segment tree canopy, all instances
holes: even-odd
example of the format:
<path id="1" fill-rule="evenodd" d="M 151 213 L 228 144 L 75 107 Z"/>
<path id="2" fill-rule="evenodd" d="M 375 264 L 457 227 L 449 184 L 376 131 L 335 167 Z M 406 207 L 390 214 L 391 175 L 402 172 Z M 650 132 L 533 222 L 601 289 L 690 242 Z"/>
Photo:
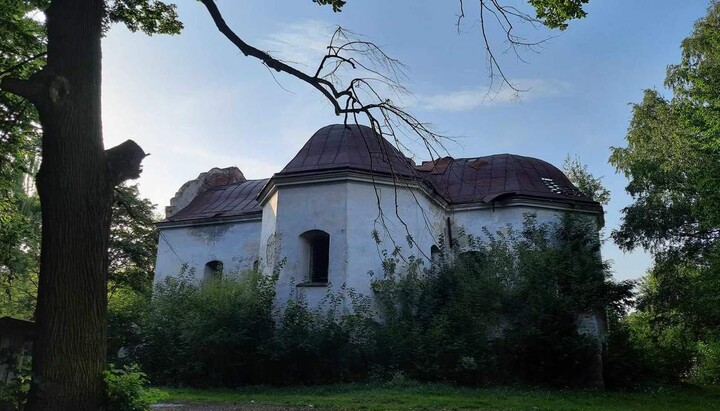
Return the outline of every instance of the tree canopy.
<path id="1" fill-rule="evenodd" d="M 654 264 L 640 285 L 637 312 L 630 317 L 629 322 L 633 337 L 650 355 L 647 360 L 663 378 L 678 379 L 693 376 L 702 382 L 717 383 L 720 379 L 720 357 L 717 350 L 720 345 L 720 227 L 720 104 L 720 3 L 712 1 L 705 17 L 696 22 L 692 34 L 683 41 L 680 63 L 668 66 L 665 84 L 667 90 L 645 90 L 642 102 L 633 105 L 633 113 L 627 136 L 627 147 L 613 149 L 610 163 L 631 180 L 626 189 L 633 198 L 633 203 L 624 209 L 623 225 L 612 234 L 619 246 L 627 251 L 641 246 L 653 254 Z"/>
<path id="2" fill-rule="evenodd" d="M 682 42 L 681 63 L 668 66 L 665 84 L 672 96 L 667 97 L 657 90 L 645 90 L 643 102 L 633 105 L 633 114 L 627 136 L 628 147 L 613 148 L 610 163 L 631 180 L 626 189 L 635 202 L 624 210 L 623 226 L 613 234 L 620 247 L 630 250 L 640 245 L 658 254 L 670 252 L 680 253 L 690 256 L 699 256 L 716 246 L 720 234 L 720 121 L 720 5 L 713 1 L 706 16 L 695 24 L 694 32 Z"/>

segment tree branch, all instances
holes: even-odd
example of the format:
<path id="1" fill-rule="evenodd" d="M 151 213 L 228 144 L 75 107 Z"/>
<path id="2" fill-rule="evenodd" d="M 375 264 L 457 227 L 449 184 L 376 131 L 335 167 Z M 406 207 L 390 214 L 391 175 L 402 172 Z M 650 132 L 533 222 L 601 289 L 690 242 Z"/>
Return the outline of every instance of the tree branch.
<path id="1" fill-rule="evenodd" d="M 127 140 L 119 145 L 105 151 L 109 177 L 114 186 L 130 179 L 135 179 L 139 177 L 142 169 L 140 164 L 147 155 L 139 145 L 132 140 Z"/>
<path id="2" fill-rule="evenodd" d="M 32 79 L 19 79 L 8 77 L 4 77 L 0 82 L 0 89 L 1 89 L 26 99 L 33 103 L 39 102 L 41 96 L 44 88 L 42 83 Z"/>
<path id="3" fill-rule="evenodd" d="M 48 103 L 53 104 L 59 102 L 69 95 L 71 91 L 69 82 L 65 77 L 56 75 L 44 68 L 31 75 L 28 79 L 20 79 L 9 77 L 3 77 L 0 81 L 0 88 L 11 93 L 26 99 L 39 108 L 43 105 Z"/>

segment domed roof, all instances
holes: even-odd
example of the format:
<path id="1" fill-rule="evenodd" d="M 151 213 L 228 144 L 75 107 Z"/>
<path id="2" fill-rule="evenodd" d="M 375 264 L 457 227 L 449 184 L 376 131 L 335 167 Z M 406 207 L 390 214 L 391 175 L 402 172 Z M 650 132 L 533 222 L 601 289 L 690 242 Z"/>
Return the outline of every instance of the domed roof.
<path id="1" fill-rule="evenodd" d="M 397 148 L 369 127 L 363 125 L 349 124 L 335 124 L 321 128 L 310 138 L 298 153 L 285 167 L 278 175 L 284 175 L 346 169 L 371 172 L 389 175 L 412 176 L 417 175 L 413 162 L 402 154 Z"/>
<path id="2" fill-rule="evenodd" d="M 555 201 L 575 203 L 585 203 L 591 206 L 599 207 L 598 203 L 582 194 L 569 180 L 562 171 L 549 163 L 535 158 L 509 154 L 500 154 L 481 157 L 454 159 L 448 157 L 431 162 L 426 162 L 418 168 L 425 179 L 429 181 L 436 191 L 450 203 L 457 204 L 483 202 L 488 203 L 502 198 L 513 197 L 527 197 Z"/>

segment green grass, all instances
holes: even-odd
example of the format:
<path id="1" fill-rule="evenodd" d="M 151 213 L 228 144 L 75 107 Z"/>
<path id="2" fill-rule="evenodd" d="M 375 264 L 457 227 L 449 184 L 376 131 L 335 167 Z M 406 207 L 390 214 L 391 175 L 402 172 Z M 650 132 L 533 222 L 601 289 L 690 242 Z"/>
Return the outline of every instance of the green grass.
<path id="1" fill-rule="evenodd" d="M 314 387 L 248 387 L 237 389 L 208 389 L 158 388 L 158 398 L 165 402 L 229 404 L 260 404 L 300 406 L 338 410 L 375 410 L 379 411 L 426 410 L 531 410 L 535 411 L 554 410 L 624 411 L 633 410 L 653 411 L 710 410 L 720 410 L 720 387 L 691 387 L 680 389 L 656 388 L 652 390 L 631 393 L 565 390 L 558 391 L 508 388 L 464 388 L 435 384 L 413 384 L 396 385 L 382 384 L 350 384 Z"/>

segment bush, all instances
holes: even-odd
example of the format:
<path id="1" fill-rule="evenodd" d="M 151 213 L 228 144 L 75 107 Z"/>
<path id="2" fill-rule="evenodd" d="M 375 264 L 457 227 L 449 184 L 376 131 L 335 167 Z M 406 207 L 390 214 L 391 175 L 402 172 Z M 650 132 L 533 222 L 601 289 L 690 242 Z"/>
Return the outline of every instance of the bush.
<path id="1" fill-rule="evenodd" d="M 421 260 L 411 258 L 402 268 L 398 249 L 389 255 L 385 264 L 385 277 L 373 284 L 382 321 L 378 326 L 377 339 L 380 366 L 390 371 L 403 370 L 412 378 L 424 380 L 449 380 L 465 384 L 492 383 L 521 383 L 569 386 L 595 383 L 600 376 L 588 373 L 589 369 L 598 370 L 598 340 L 578 333 L 576 322 L 579 314 L 603 312 L 606 306 L 622 306 L 630 296 L 631 283 L 611 282 L 606 265 L 598 258 L 599 244 L 593 230 L 584 220 L 569 217 L 557 224 L 538 224 L 533 216 L 529 214 L 520 233 L 509 226 L 499 233 L 487 233 L 487 240 L 466 237 L 464 247 L 454 244 L 453 250 L 462 249 L 460 254 L 448 256 L 430 269 L 423 268 Z"/>
<path id="2" fill-rule="evenodd" d="M 0 357 L 6 358 L 5 366 L 7 370 L 12 371 L 14 377 L 6 381 L 0 380 L 0 409 L 7 407 L 12 410 L 18 410 L 22 409 L 26 401 L 30 386 L 30 371 L 31 367 L 30 362 L 26 359 L 25 361 L 19 362 L 18 358 L 12 355 L 4 355 L 7 353 L 1 353 Z M 19 363 L 23 364 L 18 367 Z"/>
<path id="3" fill-rule="evenodd" d="M 138 303 L 120 305 L 139 315 L 113 315 L 127 323 L 140 322 L 135 347 L 129 350 L 128 360 L 138 360 L 156 383 L 199 386 L 235 386 L 245 384 L 315 384 L 357 380 L 367 378 L 389 379 L 396 375 L 424 381 L 450 381 L 464 384 L 517 383 L 569 386 L 597 383 L 598 362 L 599 350 L 598 340 L 579 333 L 576 323 L 580 314 L 603 312 L 606 306 L 621 307 L 630 295 L 631 283 L 613 284 L 604 263 L 598 257 L 599 244 L 593 228 L 581 219 L 568 218 L 558 224 L 539 224 L 529 215 L 521 231 L 508 227 L 501 233 L 487 233 L 487 241 L 463 237 L 464 245 L 442 246 L 444 252 L 432 267 L 424 267 L 422 258 L 401 258 L 399 249 L 385 255 L 384 276 L 373 282 L 375 302 L 344 287 L 336 293 L 329 292 L 320 308 L 310 308 L 302 297 L 297 297 L 274 309 L 276 275 L 267 277 L 255 270 L 200 285 L 189 271 L 158 285 L 145 312 Z"/>
<path id="4" fill-rule="evenodd" d="M 104 373 L 104 377 L 106 385 L 107 401 L 107 409 L 111 411 L 142 411 L 149 410 L 150 401 L 147 395 L 146 387 L 148 383 L 146 376 L 136 364 L 117 369 L 114 364 L 109 364 L 108 369 Z"/>
<path id="5" fill-rule="evenodd" d="M 229 385 L 264 382 L 262 376 L 269 344 L 274 334 L 272 311 L 275 293 L 275 280 L 253 270 L 233 277 L 220 279 L 201 284 L 194 280 L 192 273 L 184 273 L 157 285 L 141 330 L 142 343 L 137 347 L 135 355 L 156 383 L 191 385 Z"/>
<path id="6" fill-rule="evenodd" d="M 698 342 L 698 351 L 697 362 L 693 372 L 693 382 L 701 384 L 720 384 L 720 336 L 714 335 L 706 342 Z"/>

